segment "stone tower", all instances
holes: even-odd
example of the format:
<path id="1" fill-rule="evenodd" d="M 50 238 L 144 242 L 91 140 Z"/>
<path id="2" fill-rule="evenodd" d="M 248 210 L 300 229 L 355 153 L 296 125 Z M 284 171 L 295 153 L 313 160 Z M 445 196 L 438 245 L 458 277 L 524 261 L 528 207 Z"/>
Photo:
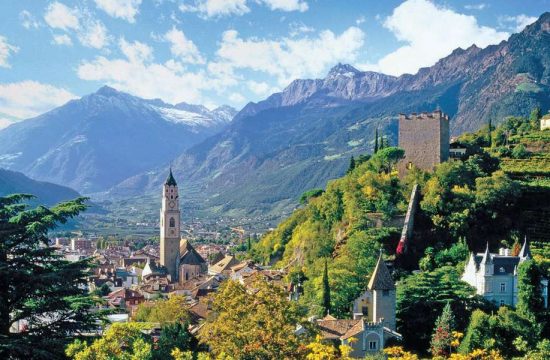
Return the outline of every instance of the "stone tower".
<path id="1" fill-rule="evenodd" d="M 405 175 L 413 166 L 426 171 L 433 171 L 435 166 L 440 163 L 448 160 L 449 156 L 449 117 L 440 110 L 437 110 L 432 113 L 423 112 L 420 114 L 412 113 L 411 115 L 399 114 L 398 146 L 405 150 L 405 158 L 398 164 L 398 168 L 400 176 Z"/>
<path id="2" fill-rule="evenodd" d="M 368 287 L 372 294 L 372 320 L 369 315 L 369 320 L 376 322 L 382 321 L 384 326 L 392 330 L 396 331 L 396 320 L 395 316 L 396 308 L 396 289 L 391 275 L 382 257 L 382 254 L 379 255 L 378 261 L 369 282 Z"/>
<path id="3" fill-rule="evenodd" d="M 162 196 L 162 204 L 160 212 L 160 264 L 166 268 L 173 282 L 177 280 L 178 269 L 180 237 L 180 214 L 178 188 L 171 169 L 169 175 L 163 187 Z"/>

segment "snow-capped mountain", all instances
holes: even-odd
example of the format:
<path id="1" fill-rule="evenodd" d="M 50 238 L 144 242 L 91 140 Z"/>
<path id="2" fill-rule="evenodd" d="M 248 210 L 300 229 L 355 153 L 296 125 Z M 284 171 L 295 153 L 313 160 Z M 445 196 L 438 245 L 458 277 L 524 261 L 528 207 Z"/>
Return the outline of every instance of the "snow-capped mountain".
<path id="1" fill-rule="evenodd" d="M 222 130 L 232 119 L 236 111 L 226 105 L 211 111 L 203 106 L 182 103 L 175 105 L 166 104 L 160 100 L 145 100 L 105 86 L 94 93 L 68 103 L 37 117 L 14 124 L 0 131 L 0 167 L 23 172 L 35 179 L 66 185 L 85 193 L 101 191 L 132 175 L 169 162 L 187 148 Z"/>

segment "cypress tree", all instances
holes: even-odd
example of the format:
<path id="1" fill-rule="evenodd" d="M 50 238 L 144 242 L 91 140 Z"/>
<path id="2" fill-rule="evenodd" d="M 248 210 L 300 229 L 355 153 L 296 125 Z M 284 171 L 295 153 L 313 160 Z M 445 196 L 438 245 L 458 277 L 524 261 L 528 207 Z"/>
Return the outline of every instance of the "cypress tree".
<path id="1" fill-rule="evenodd" d="M 378 128 L 376 128 L 375 133 L 375 139 L 374 154 L 378 152 L 379 148 L 378 137 Z"/>
<path id="2" fill-rule="evenodd" d="M 326 258 L 325 259 L 324 270 L 322 280 L 322 299 L 323 315 L 325 316 L 329 314 L 330 313 L 331 303 L 331 299 L 329 282 L 328 273 L 328 262 Z"/>
<path id="3" fill-rule="evenodd" d="M 488 129 L 489 143 L 489 147 L 493 147 L 492 128 L 492 120 L 493 119 L 489 118 L 488 123 Z"/>
<path id="4" fill-rule="evenodd" d="M 543 300 L 541 294 L 541 276 L 538 268 L 533 260 L 527 260 L 518 265 L 518 302 L 516 307 L 518 314 L 529 320 L 534 324 L 539 323 L 542 317 L 544 309 Z"/>
<path id="5" fill-rule="evenodd" d="M 252 247 L 251 240 L 251 236 L 249 235 L 247 239 L 247 251 L 250 252 Z"/>
<path id="6" fill-rule="evenodd" d="M 356 164 L 355 160 L 353 156 L 351 156 L 350 163 L 348 169 L 346 173 L 350 173 L 351 172 L 355 169 L 356 165 Z"/>

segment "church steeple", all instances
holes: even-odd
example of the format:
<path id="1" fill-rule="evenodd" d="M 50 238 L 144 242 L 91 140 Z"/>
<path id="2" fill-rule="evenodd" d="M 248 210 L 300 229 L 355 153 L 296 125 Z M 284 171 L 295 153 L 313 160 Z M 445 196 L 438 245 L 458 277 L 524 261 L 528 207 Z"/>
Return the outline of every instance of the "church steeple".
<path id="1" fill-rule="evenodd" d="M 172 186 L 177 186 L 177 184 L 174 177 L 172 172 L 172 168 L 170 166 L 169 174 L 165 182 L 165 185 Z"/>
<path id="2" fill-rule="evenodd" d="M 530 259 L 532 257 L 531 254 L 529 245 L 527 239 L 526 235 L 524 241 L 524 242 L 520 251 L 518 255 L 519 256 L 521 261 Z"/>
<path id="3" fill-rule="evenodd" d="M 162 191 L 162 202 L 160 212 L 160 264 L 166 268 L 171 277 L 171 281 L 176 281 L 178 273 L 179 249 L 181 234 L 180 226 L 181 218 L 179 206 L 179 197 L 177 184 L 170 167 L 170 171 Z"/>

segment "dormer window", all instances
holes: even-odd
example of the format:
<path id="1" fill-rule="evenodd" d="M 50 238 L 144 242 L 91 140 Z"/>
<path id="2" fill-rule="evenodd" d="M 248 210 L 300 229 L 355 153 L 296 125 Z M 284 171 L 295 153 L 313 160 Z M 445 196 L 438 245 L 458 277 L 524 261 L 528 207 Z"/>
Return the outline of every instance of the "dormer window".
<path id="1" fill-rule="evenodd" d="M 504 273 L 505 271 L 506 270 L 502 267 L 500 267 L 499 271 L 501 272 L 499 273 Z"/>

